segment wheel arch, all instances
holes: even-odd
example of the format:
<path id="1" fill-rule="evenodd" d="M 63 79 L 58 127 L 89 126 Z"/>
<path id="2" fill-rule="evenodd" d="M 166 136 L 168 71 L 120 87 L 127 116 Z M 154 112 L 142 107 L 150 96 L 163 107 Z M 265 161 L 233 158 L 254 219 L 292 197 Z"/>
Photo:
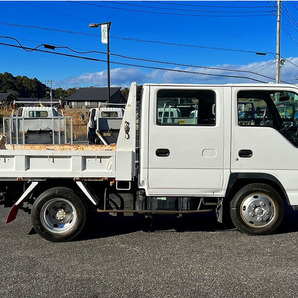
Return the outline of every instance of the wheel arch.
<path id="1" fill-rule="evenodd" d="M 228 198 L 228 201 L 231 201 L 236 193 L 243 187 L 248 184 L 255 183 L 261 183 L 266 184 L 272 187 L 279 193 L 282 198 L 286 200 L 287 204 L 289 204 L 289 199 L 287 194 L 281 182 L 274 176 L 270 174 L 264 173 L 232 173 L 230 176 L 226 193 L 226 197 Z"/>
<path id="2" fill-rule="evenodd" d="M 30 202 L 31 198 L 36 198 L 44 192 L 49 189 L 55 187 L 66 187 L 75 192 L 79 196 L 81 200 L 83 200 L 87 203 L 89 207 L 94 206 L 99 202 L 91 196 L 93 195 L 89 191 L 85 186 L 81 186 L 71 179 L 50 179 L 43 181 L 31 181 L 31 184 L 27 187 L 28 191 L 20 197 L 12 207 L 6 219 L 6 223 L 12 222 L 16 217 L 19 209 L 24 202 Z M 33 201 L 30 203 L 33 204 Z"/>

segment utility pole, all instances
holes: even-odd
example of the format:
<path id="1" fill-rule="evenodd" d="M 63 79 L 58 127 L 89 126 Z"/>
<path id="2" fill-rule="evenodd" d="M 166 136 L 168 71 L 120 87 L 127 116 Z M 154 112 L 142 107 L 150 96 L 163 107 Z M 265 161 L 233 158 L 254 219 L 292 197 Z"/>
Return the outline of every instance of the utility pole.
<path id="1" fill-rule="evenodd" d="M 52 106 L 52 102 L 53 98 L 52 93 L 52 84 L 55 82 L 53 80 L 49 80 L 45 82 L 50 84 L 50 94 L 51 108 Z"/>
<path id="2" fill-rule="evenodd" d="M 281 70 L 280 47 L 280 36 L 281 18 L 281 0 L 278 0 L 277 3 L 277 36 L 276 55 L 276 83 L 280 83 L 281 79 Z"/>

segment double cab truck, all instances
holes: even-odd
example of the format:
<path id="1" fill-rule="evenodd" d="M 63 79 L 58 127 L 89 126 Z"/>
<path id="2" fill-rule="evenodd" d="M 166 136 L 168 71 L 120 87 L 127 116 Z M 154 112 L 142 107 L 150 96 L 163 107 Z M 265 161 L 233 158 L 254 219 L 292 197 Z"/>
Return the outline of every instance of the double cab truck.
<path id="1" fill-rule="evenodd" d="M 146 215 L 163 214 L 183 214 L 214 211 L 219 222 L 231 219 L 238 230 L 251 235 L 261 235 L 273 233 L 278 229 L 283 219 L 285 204 L 289 204 L 294 210 L 298 210 L 298 127 L 295 121 L 284 123 L 277 105 L 298 102 L 298 87 L 294 85 L 272 84 L 183 85 L 144 84 L 139 106 L 137 103 L 137 83 L 132 83 L 116 144 L 98 145 L 17 145 L 3 144 L 0 153 L 0 191 L 3 203 L 12 205 L 6 223 L 15 220 L 19 208 L 30 210 L 33 228 L 42 237 L 51 241 L 68 241 L 78 236 L 84 228 L 90 209 L 94 208 L 101 213 L 132 215 L 137 213 Z M 254 121 L 241 115 L 243 104 L 257 110 L 268 111 L 270 118 L 254 117 Z M 178 108 L 181 113 L 175 113 L 169 118 L 160 116 L 160 111 L 169 111 Z M 264 112 L 259 115 L 267 116 Z"/>

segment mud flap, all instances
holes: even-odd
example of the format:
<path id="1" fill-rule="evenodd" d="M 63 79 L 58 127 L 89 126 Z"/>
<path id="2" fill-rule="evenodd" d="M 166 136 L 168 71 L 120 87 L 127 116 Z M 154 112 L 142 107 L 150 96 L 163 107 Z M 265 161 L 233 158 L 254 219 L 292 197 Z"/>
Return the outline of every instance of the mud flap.
<path id="1" fill-rule="evenodd" d="M 217 205 L 215 210 L 216 214 L 217 221 L 222 224 L 223 222 L 223 199 L 220 199 L 218 204 Z"/>
<path id="2" fill-rule="evenodd" d="M 19 209 L 19 205 L 13 205 L 13 206 L 10 211 L 8 215 L 6 220 L 6 224 L 7 224 L 13 221 L 16 217 Z"/>
<path id="3" fill-rule="evenodd" d="M 18 210 L 22 202 L 31 192 L 38 184 L 40 182 L 32 182 L 30 185 L 18 200 L 13 206 L 10 211 L 6 220 L 6 224 L 13 221 L 16 217 L 18 212 Z"/>

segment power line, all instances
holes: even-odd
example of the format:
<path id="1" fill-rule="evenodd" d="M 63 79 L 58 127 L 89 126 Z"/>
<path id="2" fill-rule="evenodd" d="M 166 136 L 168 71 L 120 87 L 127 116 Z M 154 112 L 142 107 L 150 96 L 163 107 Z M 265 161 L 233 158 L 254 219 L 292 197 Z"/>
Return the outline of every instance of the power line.
<path id="1" fill-rule="evenodd" d="M 295 3 L 294 1 L 291 1 L 295 8 L 298 10 L 298 8 Z"/>
<path id="2" fill-rule="evenodd" d="M 163 64 L 179 66 L 195 68 L 201 68 L 211 70 L 218 70 L 223 71 L 236 72 L 247 73 L 260 76 L 269 79 L 274 80 L 274 78 L 268 76 L 262 75 L 258 73 L 252 71 L 244 70 L 238 70 L 225 68 L 213 67 L 202 66 L 185 64 L 171 62 L 161 61 L 149 59 L 140 58 L 125 56 L 124 55 L 116 54 L 111 53 L 111 55 L 127 59 L 142 61 L 147 62 Z"/>
<path id="3" fill-rule="evenodd" d="M 178 63 L 174 62 L 164 61 L 149 59 L 133 57 L 115 53 L 110 53 L 111 56 L 119 57 L 120 58 L 140 61 L 153 63 L 170 65 L 186 67 L 197 68 L 201 68 L 211 70 L 218 70 L 222 71 L 235 72 L 246 73 L 255 75 L 259 76 L 272 80 L 274 80 L 274 78 L 257 73 L 252 71 L 246 70 L 238 70 L 226 68 L 213 67 L 194 65 Z M 78 54 L 90 54 L 94 53 L 107 55 L 106 54 L 106 52 L 92 50 L 80 51 L 74 50 L 74 49 L 67 46 L 60 45 L 58 46 L 54 46 L 43 43 L 34 48 L 36 49 L 42 46 L 53 49 L 59 48 L 62 49 L 67 49 Z M 18 44 L 23 48 L 23 47 L 19 41 L 15 38 L 6 36 L 0 36 L 0 37 L 7 38 L 17 41 Z"/>
<path id="4" fill-rule="evenodd" d="M 283 15 L 288 22 L 294 29 L 295 30 L 298 32 L 298 30 L 295 26 L 295 23 L 294 25 L 290 19 L 289 19 L 287 15 L 283 14 Z"/>
<path id="5" fill-rule="evenodd" d="M 251 50 L 234 49 L 228 48 L 215 47 L 196 45 L 187 44 L 177 43 L 167 42 L 155 40 L 148 40 L 132 38 L 122 37 L 114 36 L 112 37 L 111 35 L 111 38 L 126 40 L 130 40 L 140 42 L 153 43 L 172 46 L 177 46 L 193 48 L 208 49 L 226 51 L 239 52 L 248 53 L 259 54 L 263 55 L 262 54 L 268 55 L 266 54 L 271 54 L 275 55 L 271 52 L 259 52 Z"/>
<path id="6" fill-rule="evenodd" d="M 198 7 L 212 7 L 228 8 L 232 8 L 231 6 L 223 5 L 213 5 L 207 4 L 209 5 L 201 4 L 194 4 L 184 3 L 182 4 L 177 1 L 178 2 L 172 3 L 161 1 L 156 1 L 156 3 L 164 4 L 162 5 L 180 6 Z M 253 9 L 260 8 L 265 8 L 269 6 L 241 6 L 242 9 L 243 8 L 255 8 Z M 151 4 L 151 1 L 148 1 L 146 0 L 142 2 L 150 2 Z M 234 7 L 233 5 L 233 8 L 240 8 L 240 7 Z M 195 3 L 197 3 L 196 1 Z M 234 6 L 234 3 L 233 4 Z"/>
<path id="7" fill-rule="evenodd" d="M 81 35 L 91 36 L 98 37 L 98 34 L 93 34 L 89 33 L 79 32 L 62 29 L 51 28 L 40 26 L 32 25 L 18 24 L 6 23 L 0 22 L 0 25 L 16 27 L 31 28 L 44 30 L 58 32 L 70 34 Z"/>
<path id="8" fill-rule="evenodd" d="M 275 67 L 275 61 L 273 60 L 269 61 L 268 61 L 260 66 L 261 67 L 256 67 L 261 69 L 259 70 L 258 71 L 258 72 L 263 71 L 266 69 L 270 68 L 268 67 L 273 67 L 271 68 Z M 253 69 L 253 71 L 256 71 L 256 69 Z M 266 67 L 265 65 L 268 63 L 268 64 Z M 273 81 L 275 80 L 274 78 Z"/>
<path id="9" fill-rule="evenodd" d="M 43 45 L 41 44 L 39 45 L 34 48 L 30 49 L 26 49 L 28 48 L 22 46 L 22 45 L 19 41 L 19 40 L 13 37 L 5 36 L 0 36 L 0 38 L 8 39 L 13 40 L 17 42 L 19 44 L 20 48 L 24 49 L 26 51 L 30 52 L 34 51 L 40 47 Z"/>
<path id="10" fill-rule="evenodd" d="M 298 68 L 298 65 L 287 59 L 285 59 L 287 62 Z"/>
<path id="11" fill-rule="evenodd" d="M 223 51 L 240 52 L 244 53 L 257 54 L 265 55 L 270 54 L 274 56 L 275 54 L 271 52 L 266 52 L 250 50 L 237 49 L 217 47 L 204 46 L 200 45 L 195 45 L 179 43 L 166 42 L 162 41 L 154 40 L 149 40 L 133 38 L 126 37 L 112 36 L 111 34 L 110 38 L 115 39 L 140 42 L 149 43 L 151 43 L 164 45 L 171 46 L 176 46 L 194 48 L 203 49 L 207 49 Z M 33 25 L 17 24 L 8 23 L 0 22 L 0 25 L 16 27 L 30 28 L 64 33 L 68 34 L 81 35 L 96 37 L 98 38 L 98 34 L 96 34 L 81 32 L 73 31 L 62 29 L 51 28 Z"/>
<path id="12" fill-rule="evenodd" d="M 219 13 L 241 13 L 245 12 L 246 14 L 249 13 L 260 13 L 260 11 L 249 11 L 246 9 L 251 7 L 246 7 L 244 8 L 240 7 L 226 6 L 222 7 L 218 6 L 199 6 L 202 8 L 210 8 L 210 7 L 214 8 L 216 7 L 233 9 L 231 11 L 223 10 L 218 11 L 218 10 L 207 10 L 190 9 L 172 8 L 168 8 L 149 5 L 144 5 L 132 3 L 123 2 L 111 1 L 101 1 L 104 3 L 112 3 L 118 5 L 122 5 L 135 7 L 150 8 L 162 10 L 181 11 L 190 12 Z M 245 11 L 235 11 L 235 7 L 237 9 L 242 9 Z M 152 3 L 157 4 L 156 2 L 150 2 L 150 4 Z M 162 3 L 157 3 L 160 4 L 164 4 Z M 263 13 L 262 10 L 261 13 Z"/>
<path id="13" fill-rule="evenodd" d="M 268 8 L 272 9 L 269 11 L 273 14 L 271 15 L 277 16 L 277 5 L 274 5 L 272 6 L 269 1 L 268 4 Z M 274 12 L 276 13 L 273 13 Z"/>
<path id="14" fill-rule="evenodd" d="M 132 9 L 116 7 L 104 4 L 97 4 L 84 2 L 76 1 L 67 1 L 69 2 L 77 4 L 92 6 L 98 7 L 102 7 L 119 10 L 126 11 L 138 12 L 150 14 L 170 15 L 175 16 L 180 16 L 199 17 L 255 17 L 259 16 L 262 17 L 267 16 L 271 16 L 271 14 L 261 14 L 257 15 L 253 14 L 249 15 L 246 14 L 242 15 L 215 15 L 195 14 L 188 14 L 164 12 L 155 12 L 147 10 Z"/>
<path id="15" fill-rule="evenodd" d="M 224 6 L 220 5 L 219 6 L 213 5 L 190 5 L 184 4 L 184 6 L 192 6 L 203 7 L 216 8 L 214 7 L 221 8 L 238 9 L 242 9 L 246 10 L 243 12 L 247 13 L 247 8 L 253 8 L 251 9 L 262 8 L 268 8 L 268 6 L 257 6 L 251 7 L 247 6 L 239 7 Z M 71 14 L 65 13 L 52 9 L 38 5 L 26 2 L 21 2 L 24 4 L 33 6 L 46 10 L 63 15 L 64 15 L 78 19 L 88 21 L 87 19 L 76 16 Z M 115 1 L 101 1 L 104 2 L 117 4 L 124 5 L 139 6 L 148 7 L 148 6 L 132 4 L 113 2 Z M 199 11 L 197 10 L 193 10 L 175 9 L 152 7 L 152 8 L 157 9 L 175 10 L 186 11 Z M 162 2 L 163 5 L 180 5 L 182 4 L 177 4 Z M 239 12 L 233 11 L 230 12 L 233 13 L 237 13 Z M 259 11 L 255 11 L 255 13 L 259 13 Z M 214 10 L 212 11 L 208 11 L 210 12 L 214 12 Z M 67 1 L 70 2 L 74 2 L 72 1 Z M 110 7 L 108 8 L 112 8 L 114 7 Z M 220 12 L 224 12 L 226 11 L 222 11 Z M 186 15 L 189 16 L 189 14 Z M 205 12 L 207 11 L 202 11 Z"/>
<path id="16" fill-rule="evenodd" d="M 284 66 L 283 65 L 282 71 L 286 72 L 287 76 L 288 76 L 290 81 L 291 81 L 292 84 L 294 84 L 294 80 L 290 73 L 288 71 L 286 67 Z"/>
<path id="17" fill-rule="evenodd" d="M 247 73 L 260 76 L 269 79 L 274 80 L 274 78 L 257 73 L 252 71 L 246 70 L 238 70 L 225 68 L 213 67 L 195 65 L 185 64 L 166 61 L 155 60 L 151 59 L 133 57 L 115 53 L 110 53 L 111 56 L 127 59 L 140 61 L 154 63 L 170 65 L 187 67 L 196 68 L 201 68 L 211 70 L 216 70 L 232 72 L 236 72 Z M 77 51 L 69 47 L 65 46 L 59 46 L 56 48 L 65 48 L 76 53 L 81 54 L 88 54 L 92 53 L 107 54 L 104 52 L 92 50 L 93 51 L 87 51 L 81 52 L 83 51 Z"/>
<path id="18" fill-rule="evenodd" d="M 295 24 L 297 27 L 298 25 L 298 23 L 292 15 L 285 5 L 282 6 L 287 14 L 292 20 Z"/>
<path id="19" fill-rule="evenodd" d="M 261 80 L 249 77 L 243 76 L 228 75 L 220 74 L 202 73 L 204 72 L 191 71 L 174 69 L 157 67 L 147 66 L 128 63 L 116 62 L 112 62 L 111 60 L 111 64 L 121 65 L 128 66 L 143 68 L 150 69 L 165 71 L 168 71 L 180 73 L 192 74 L 208 76 L 213 76 L 229 78 L 233 78 L 249 80 L 261 83 L 266 83 L 265 81 L 261 81 Z M 16 48 L 20 48 L 40 52 L 47 53 L 55 55 L 64 56 L 73 58 L 77 58 L 87 60 L 101 62 L 105 62 L 106 64 L 106 60 L 93 58 L 89 57 L 75 55 L 56 52 L 49 51 L 47 50 L 43 50 L 36 48 L 36 49 L 28 47 L 24 47 L 19 45 L 14 45 L 0 42 L 0 45 L 12 47 Z"/>
<path id="20" fill-rule="evenodd" d="M 254 72 L 258 69 L 262 69 L 262 68 L 264 69 L 272 66 L 273 65 L 269 65 L 265 67 L 264 67 L 265 65 L 271 63 L 275 63 L 274 60 L 270 60 L 266 62 L 261 64 L 262 65 L 259 65 L 253 68 L 251 71 L 255 71 Z M 257 71 L 260 72 L 260 70 Z"/>
<path id="21" fill-rule="evenodd" d="M 291 22 L 286 15 L 283 15 L 284 18 L 285 16 L 285 18 L 294 29 L 295 30 L 298 32 L 298 29 L 294 27 L 294 26 Z M 293 40 L 295 40 L 294 36 L 293 38 L 292 35 L 288 32 L 287 31 L 288 36 L 289 34 L 290 36 Z"/>
<path id="22" fill-rule="evenodd" d="M 286 33 L 291 39 L 293 41 L 296 43 L 298 43 L 295 39 L 288 31 L 282 23 L 281 22 L 281 26 Z"/>
<path id="23" fill-rule="evenodd" d="M 292 40 L 293 41 L 298 44 L 298 43 L 294 37 L 290 34 L 283 24 L 281 24 L 281 26 L 283 29 Z"/>
<path id="24" fill-rule="evenodd" d="M 292 16 L 284 5 L 283 4 L 283 8 L 284 10 L 282 14 L 283 14 L 283 15 L 292 27 L 298 32 L 298 24 Z M 293 22 L 294 20 L 294 24 Z"/>
<path id="25" fill-rule="evenodd" d="M 46 10 L 56 13 L 67 16 L 71 17 L 85 21 L 89 21 L 88 22 L 90 21 L 88 20 L 87 19 L 76 16 L 70 14 L 55 10 L 51 9 L 47 7 L 45 7 L 31 3 L 27 2 L 28 1 L 23 1 L 22 3 L 27 5 L 40 8 Z"/>

